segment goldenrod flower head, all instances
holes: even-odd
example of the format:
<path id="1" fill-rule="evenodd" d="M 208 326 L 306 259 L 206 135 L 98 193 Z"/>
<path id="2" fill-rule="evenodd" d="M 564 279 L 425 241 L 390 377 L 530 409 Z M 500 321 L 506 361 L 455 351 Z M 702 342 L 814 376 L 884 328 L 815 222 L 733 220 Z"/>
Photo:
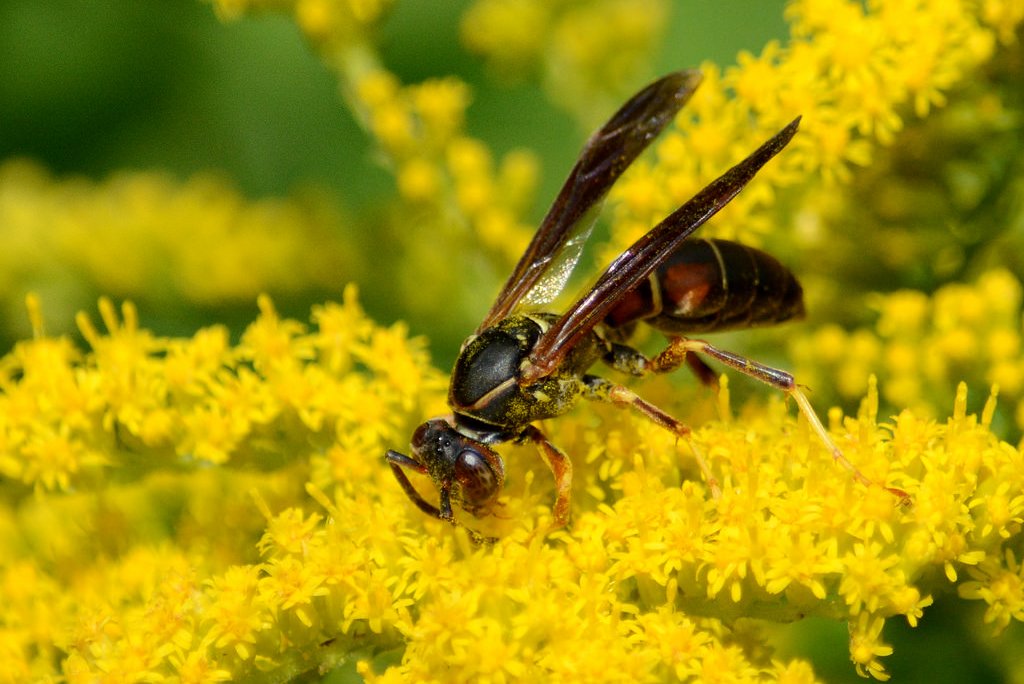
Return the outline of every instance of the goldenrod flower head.
<path id="1" fill-rule="evenodd" d="M 788 43 L 768 42 L 759 55 L 740 53 L 738 64 L 722 73 L 712 65 L 702 65 L 706 80 L 680 117 L 680 129 L 686 137 L 670 134 L 654 145 L 660 163 L 653 166 L 638 165 L 612 195 L 620 205 L 614 221 L 614 243 L 603 256 L 616 254 L 636 237 L 637 225 L 648 227 L 794 117 L 802 114 L 801 132 L 789 149 L 760 174 L 761 181 L 730 204 L 710 230 L 719 236 L 759 242 L 770 228 L 762 211 L 776 200 L 764 187 L 786 187 L 796 180 L 819 176 L 827 183 L 848 182 L 854 169 L 871 164 L 873 143 L 890 144 L 905 123 L 908 106 L 918 118 L 945 103 L 946 93 L 992 53 L 997 37 L 1019 23 L 1018 12 L 1006 9 L 1012 2 L 987 9 L 980 20 L 972 2 L 852 2 L 829 0 L 797 0 L 786 7 L 792 33 Z M 667 189 L 658 205 L 636 201 L 631 194 L 650 185 Z M 678 167 L 684 158 L 695 161 Z"/>
<path id="2" fill-rule="evenodd" d="M 1024 360 L 1020 359 L 1023 289 L 1019 280 L 1003 268 L 984 272 L 975 282 L 950 284 L 939 288 L 933 295 L 907 290 L 871 297 L 868 304 L 878 313 L 875 325 L 846 332 L 830 326 L 808 337 L 798 336 L 790 344 L 799 375 L 818 388 L 835 389 L 841 398 L 854 399 L 864 391 L 865 369 L 877 369 L 882 394 L 890 406 L 912 407 L 918 415 L 938 416 L 952 398 L 958 381 L 965 380 L 975 387 L 997 387 L 1001 403 L 1014 418 L 1018 429 L 1024 428 L 1021 400 L 1024 392 Z M 830 383 L 825 377 L 838 378 L 838 382 Z"/>
<path id="3" fill-rule="evenodd" d="M 552 488 L 542 464 L 521 447 L 509 453 L 510 485 L 497 518 L 482 522 L 502 535 L 493 546 L 474 547 L 460 531 L 422 516 L 391 478 L 380 455 L 424 414 L 441 406 L 443 380 L 401 328 L 382 328 L 365 318 L 350 288 L 343 303 L 317 310 L 314 329 L 278 317 L 268 300 L 238 347 L 154 336 L 139 327 L 133 308 L 102 304 L 107 333 L 83 324 L 93 351 L 60 356 L 63 373 L 82 380 L 97 375 L 87 421 L 67 430 L 65 439 L 83 445 L 42 469 L 43 452 L 28 439 L 46 414 L 4 410 L 9 461 L 20 465 L 24 487 L 41 487 L 39 496 L 8 500 L 24 521 L 52 512 L 65 522 L 22 527 L 15 547 L 9 533 L 0 579 L 6 600 L 5 625 L 21 630 L 39 618 L 35 600 L 18 602 L 15 587 L 31 586 L 65 617 L 11 653 L 13 671 L 41 671 L 31 658 L 36 648 L 57 649 L 67 677 L 85 679 L 100 672 L 155 679 L 175 676 L 216 682 L 263 672 L 295 673 L 310 656 L 325 666 L 360 643 L 364 653 L 403 649 L 402 663 L 381 676 L 429 680 L 444 668 L 462 679 L 597 679 L 610 670 L 633 682 L 705 675 L 724 667 L 739 681 L 806 671 L 740 650 L 731 623 L 740 616 L 782 622 L 810 614 L 850 621 L 851 655 L 858 670 L 884 679 L 881 625 L 893 615 L 920 622 L 934 597 L 960 586 L 960 595 L 987 603 L 989 620 L 1000 628 L 1021 615 L 1020 566 L 1008 544 L 1019 537 L 1024 511 L 1021 453 L 991 435 L 987 423 L 968 413 L 963 389 L 947 422 L 935 423 L 905 412 L 892 423 L 876 423 L 878 393 L 870 393 L 859 418 L 844 418 L 836 432 L 841 448 L 871 477 L 906 489 L 914 502 L 906 509 L 886 490 L 857 484 L 824 453 L 816 437 L 778 401 L 738 419 L 710 422 L 696 433 L 724 487 L 721 499 L 710 499 L 683 451 L 662 430 L 614 409 L 582 409 L 558 422 L 559 445 L 578 458 L 574 525 L 544 542 Z M 219 351 L 217 369 L 193 369 L 202 382 L 172 391 L 166 386 L 167 349 L 177 349 L 174 365 Z M 7 383 L 2 402 L 32 388 L 39 408 L 63 392 L 61 384 L 38 384 L 33 367 Z M 150 412 L 165 414 L 176 450 L 139 438 Z M 261 408 L 257 413 L 220 403 L 243 376 Z M 54 564 L 25 550 L 42 540 L 78 563 Z M 316 391 L 296 406 L 284 388 L 307 383 L 314 372 Z M 58 344 L 43 335 L 18 347 L 21 359 Z M 225 467 L 240 460 L 271 467 L 261 474 Z M 87 550 L 117 540 L 126 545 L 106 557 Z M 246 524 L 225 530 L 223 522 L 245 515 Z M 137 472 L 150 473 L 123 486 L 115 483 Z M 154 522 L 169 515 L 173 526 L 153 530 Z M 89 448 L 107 455 L 99 464 L 89 460 Z M 226 533 L 237 539 L 211 553 Z M 104 530 L 103 536 L 80 536 L 81 529 Z M 215 491 L 231 491 L 232 499 L 217 501 Z M 377 668 L 368 664 L 360 669 L 371 680 Z M 209 422 L 217 414 L 231 433 Z M 126 391 L 140 382 L 148 392 Z"/>

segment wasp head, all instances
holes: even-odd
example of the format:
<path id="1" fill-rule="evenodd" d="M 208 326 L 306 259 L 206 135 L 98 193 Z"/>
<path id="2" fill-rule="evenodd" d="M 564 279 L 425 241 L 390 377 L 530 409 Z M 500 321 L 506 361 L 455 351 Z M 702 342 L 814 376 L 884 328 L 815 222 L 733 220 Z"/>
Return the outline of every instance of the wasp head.
<path id="1" fill-rule="evenodd" d="M 451 502 L 453 499 L 469 512 L 478 517 L 487 513 L 495 502 L 504 482 L 504 468 L 500 456 L 484 443 L 462 434 L 443 419 L 432 419 L 420 425 L 413 434 L 411 441 L 412 458 L 389 450 L 386 456 L 396 477 L 406 493 L 421 510 L 445 520 L 453 521 Z M 440 500 L 437 508 L 423 499 L 408 480 L 402 468 L 426 474 L 432 479 L 439 492 Z"/>

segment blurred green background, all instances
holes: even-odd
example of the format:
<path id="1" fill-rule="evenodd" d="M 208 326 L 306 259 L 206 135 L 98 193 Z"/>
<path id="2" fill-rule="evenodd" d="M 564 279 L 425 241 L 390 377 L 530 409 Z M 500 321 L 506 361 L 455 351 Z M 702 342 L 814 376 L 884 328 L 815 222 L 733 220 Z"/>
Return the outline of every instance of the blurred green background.
<path id="1" fill-rule="evenodd" d="M 207 2 L 168 0 L 158 5 L 121 0 L 41 2 L 6 0 L 0 6 L 0 160 L 26 156 L 41 163 L 60 179 L 77 175 L 99 182 L 122 170 L 162 170 L 183 181 L 199 172 L 216 171 L 250 198 L 280 197 L 317 187 L 339 210 L 346 240 L 356 246 L 357 257 L 348 272 L 338 273 L 336 287 L 297 293 L 268 292 L 284 314 L 306 321 L 312 303 L 338 298 L 346 281 L 360 281 L 362 301 L 379 321 L 409 319 L 415 332 L 428 334 L 440 364 L 450 362 L 452 349 L 484 310 L 503 273 L 489 283 L 468 283 L 478 300 L 444 321 L 436 312 L 412 312 L 388 285 L 388 272 L 401 266 L 401 255 L 372 248 L 389 243 L 382 211 L 394 195 L 394 177 L 374 159 L 372 144 L 343 103 L 334 74 L 317 57 L 289 17 L 272 14 L 222 23 Z M 384 64 L 406 84 L 451 73 L 471 84 L 473 101 L 467 114 L 467 130 L 499 155 L 515 147 L 527 147 L 542 156 L 542 178 L 532 215 L 539 221 L 588 132 L 549 102 L 537 82 L 495 83 L 477 58 L 460 48 L 458 20 L 470 2 L 398 1 L 379 38 Z M 653 68 L 631 87 L 664 72 L 712 60 L 728 66 L 741 48 L 756 52 L 770 39 L 787 35 L 780 1 L 675 4 Z M 161 334 L 187 335 L 202 325 L 227 321 L 235 334 L 255 315 L 255 301 L 229 302 L 217 307 L 179 302 L 149 308 L 139 293 L 142 324 Z M 71 318 L 77 309 L 92 309 L 99 292 L 77 292 L 68 303 L 43 299 L 49 332 L 73 331 Z M 4 349 L 29 332 L 21 304 L 24 293 L 7 293 L 0 343 Z M 372 270 L 362 268 L 357 255 L 368 249 L 376 256 Z"/>
<path id="2" fill-rule="evenodd" d="M 6 0 L 0 6 L 0 40 L 5 57 L 0 64 L 0 156 L 23 155 L 39 159 L 58 174 L 81 173 L 96 178 L 123 168 L 161 168 L 185 176 L 204 169 L 221 169 L 251 196 L 286 193 L 299 183 L 316 182 L 336 188 L 340 200 L 360 211 L 390 192 L 391 178 L 371 162 L 367 139 L 339 101 L 335 77 L 309 49 L 295 24 L 285 16 L 270 15 L 221 23 L 208 4 L 189 0 L 167 0 L 157 5 L 119 0 L 38 3 L 27 0 Z M 406 83 L 452 73 L 474 85 L 474 103 L 469 113 L 469 130 L 499 151 L 521 144 L 541 151 L 556 173 L 569 165 L 583 135 L 550 106 L 533 83 L 506 89 L 489 83 L 477 59 L 459 49 L 458 20 L 469 2 L 399 1 L 380 38 L 387 66 Z M 656 64 L 656 73 L 698 64 L 705 59 L 729 65 L 739 49 L 758 51 L 768 39 L 785 37 L 780 1 L 678 4 Z M 560 180 L 557 176 L 546 179 L 552 189 Z"/>

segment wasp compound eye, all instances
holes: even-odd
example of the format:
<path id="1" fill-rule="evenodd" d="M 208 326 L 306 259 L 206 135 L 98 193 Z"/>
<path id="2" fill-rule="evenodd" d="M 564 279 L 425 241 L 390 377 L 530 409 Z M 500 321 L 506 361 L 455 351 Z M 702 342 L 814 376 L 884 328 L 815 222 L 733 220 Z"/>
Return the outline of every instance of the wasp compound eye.
<path id="1" fill-rule="evenodd" d="M 477 450 L 468 448 L 461 451 L 458 455 L 455 462 L 455 478 L 461 488 L 461 494 L 465 503 L 471 506 L 480 506 L 486 504 L 497 495 L 500 488 L 500 482 L 487 460 Z"/>

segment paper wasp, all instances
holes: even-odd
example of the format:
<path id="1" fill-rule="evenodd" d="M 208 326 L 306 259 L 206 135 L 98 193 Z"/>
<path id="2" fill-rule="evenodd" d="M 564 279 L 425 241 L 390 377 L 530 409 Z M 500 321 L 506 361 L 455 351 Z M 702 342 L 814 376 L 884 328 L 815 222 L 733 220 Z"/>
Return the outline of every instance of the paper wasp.
<path id="1" fill-rule="evenodd" d="M 714 496 L 720 489 L 687 426 L 623 386 L 587 372 L 597 360 L 634 376 L 673 371 L 685 362 L 704 383 L 714 383 L 714 373 L 696 354 L 704 355 L 784 391 L 793 398 L 830 453 L 862 483 L 871 484 L 837 449 L 791 374 L 682 335 L 778 323 L 804 315 L 802 289 L 795 276 L 772 256 L 750 247 L 719 239 L 687 239 L 694 231 L 736 196 L 761 168 L 787 145 L 798 129 L 799 117 L 662 221 L 614 260 L 590 289 L 561 315 L 539 311 L 562 290 L 589 234 L 593 211 L 619 176 L 676 115 L 701 82 L 699 71 L 681 71 L 664 77 L 636 93 L 588 141 L 548 213 L 482 323 L 464 343 L 452 370 L 448 401 L 453 414 L 424 422 L 411 437 L 412 457 L 390 450 L 385 456 L 405 494 L 425 513 L 455 524 L 452 501 L 477 517 L 491 512 L 505 480 L 504 463 L 492 446 L 509 440 L 534 442 L 555 477 L 556 489 L 552 527 L 565 526 L 570 515 L 571 461 L 532 423 L 566 413 L 581 397 L 633 408 L 688 443 Z M 668 348 L 651 359 L 625 343 L 638 320 L 669 335 Z M 430 476 L 439 493 L 438 507 L 427 501 L 412 485 L 403 468 Z"/>

